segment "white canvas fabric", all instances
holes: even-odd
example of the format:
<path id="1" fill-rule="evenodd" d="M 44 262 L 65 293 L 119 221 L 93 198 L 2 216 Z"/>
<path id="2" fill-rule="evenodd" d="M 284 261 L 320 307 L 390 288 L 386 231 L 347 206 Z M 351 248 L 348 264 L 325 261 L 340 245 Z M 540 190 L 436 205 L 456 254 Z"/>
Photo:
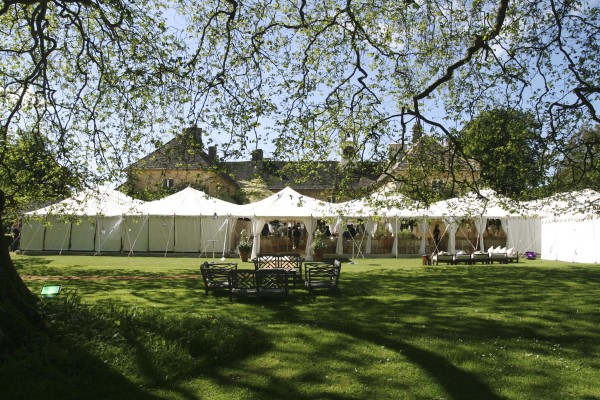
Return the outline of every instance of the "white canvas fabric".
<path id="1" fill-rule="evenodd" d="M 148 250 L 151 252 L 172 252 L 174 249 L 174 227 L 175 225 L 174 216 L 153 216 L 148 219 Z"/>
<path id="2" fill-rule="evenodd" d="M 478 233 L 479 246 L 479 250 L 483 252 L 485 248 L 484 238 L 484 234 L 487 223 L 488 218 L 485 216 L 479 216 L 474 218 L 475 227 Z"/>
<path id="3" fill-rule="evenodd" d="M 22 224 L 21 229 L 21 237 L 20 246 L 21 250 L 26 252 L 27 250 L 38 251 L 43 250 L 44 242 L 45 228 L 43 224 L 43 220 L 38 219 L 29 217 L 25 217 Z"/>
<path id="4" fill-rule="evenodd" d="M 202 192 L 189 188 L 160 200 L 143 204 L 117 191 L 103 188 L 83 192 L 56 204 L 24 215 L 21 236 L 21 250 L 126 251 L 151 251 L 212 252 L 213 249 L 224 252 L 231 250 L 237 217 L 249 217 L 258 233 L 266 221 L 273 219 L 294 220 L 301 222 L 307 227 L 313 227 L 317 218 L 337 216 L 337 231 L 353 218 L 364 218 L 368 233 L 375 229 L 370 216 L 384 216 L 391 222 L 393 232 L 397 232 L 398 218 L 420 220 L 419 229 L 425 233 L 429 227 L 426 222 L 434 218 L 450 221 L 467 217 L 473 218 L 479 237 L 479 249 L 485 249 L 482 234 L 487 220 L 491 218 L 500 219 L 507 236 L 506 247 L 519 252 L 534 251 L 546 259 L 580 262 L 597 262 L 600 194 L 590 190 L 560 194 L 535 202 L 516 204 L 490 191 L 483 191 L 485 199 L 472 194 L 434 204 L 428 208 L 421 208 L 406 201 L 402 196 L 384 191 L 362 199 L 338 204 L 331 204 L 302 195 L 289 188 L 258 202 L 240 206 L 210 197 Z M 449 235 L 449 251 L 453 251 L 456 230 L 447 222 L 446 229 Z M 260 251 L 260 235 L 255 235 L 253 253 Z M 426 249 L 426 235 L 422 235 L 421 252 Z M 394 234 L 393 256 L 397 254 L 397 238 Z M 340 233 L 337 252 L 344 251 Z M 307 241 L 311 241 L 312 228 Z M 370 246 L 367 238 L 367 253 Z"/>
<path id="5" fill-rule="evenodd" d="M 201 252 L 212 251 L 213 247 L 222 251 L 225 240 L 226 234 L 231 235 L 229 227 L 222 224 L 227 221 L 228 215 L 237 215 L 238 205 L 208 196 L 203 192 L 190 187 L 159 200 L 148 202 L 138 208 L 141 213 L 149 216 L 150 221 L 149 226 L 149 248 L 154 249 L 158 247 L 160 242 L 168 239 L 162 232 L 160 239 L 152 236 L 160 224 L 155 218 L 160 217 L 173 217 L 173 244 L 165 247 L 170 249 L 161 251 L 192 252 Z"/>
<path id="6" fill-rule="evenodd" d="M 100 215 L 111 216 L 115 216 L 130 212 L 140 206 L 143 202 L 134 199 L 116 190 L 105 188 L 99 188 L 95 189 L 87 189 L 73 196 L 55 204 L 25 214 L 28 215 L 58 215 L 81 216 L 95 216 Z"/>
<path id="7" fill-rule="evenodd" d="M 175 216 L 174 217 L 174 252 L 199 252 L 204 248 L 201 237 L 201 230 L 202 218 L 198 216 Z"/>
<path id="8" fill-rule="evenodd" d="M 218 216 L 231 215 L 237 215 L 238 205 L 214 198 L 201 191 L 188 187 L 176 193 L 159 200 L 147 202 L 136 209 L 142 214 L 170 216 L 174 215 L 183 216 L 208 216 L 213 217 L 216 213 Z"/>
<path id="9" fill-rule="evenodd" d="M 191 252 L 205 252 L 214 250 L 222 253 L 226 244 L 225 236 L 229 236 L 227 243 L 231 244 L 231 236 L 233 232 L 229 225 L 231 221 L 230 215 L 239 215 L 238 205 L 214 198 L 201 191 L 188 187 L 172 195 L 159 200 L 148 202 L 137 209 L 143 214 L 147 214 L 149 219 L 148 239 L 150 251 L 158 251 L 157 247 L 162 247 L 162 251 Z M 172 218 L 172 231 L 166 231 L 161 227 L 165 222 L 165 217 Z M 167 233 L 172 234 L 171 238 Z"/>
<path id="10" fill-rule="evenodd" d="M 311 246 L 313 241 L 313 233 L 317 226 L 317 222 L 316 218 L 311 217 L 307 218 L 303 218 L 303 222 L 307 231 L 307 239 L 305 251 L 305 259 L 311 261 L 313 260 L 313 255 Z"/>
<path id="11" fill-rule="evenodd" d="M 256 258 L 260 251 L 260 242 L 261 236 L 260 231 L 261 233 L 262 228 L 267 221 L 266 219 L 262 218 L 252 218 L 251 221 L 252 227 L 251 231 L 253 236 L 253 245 L 251 255 L 251 259 Z"/>
<path id="12" fill-rule="evenodd" d="M 527 251 L 533 251 L 537 253 L 541 253 L 541 247 L 542 229 L 541 218 L 535 217 L 510 217 L 507 222 L 508 231 L 507 234 L 507 247 L 511 247 L 520 254 L 522 254 Z"/>
<path id="13" fill-rule="evenodd" d="M 600 263 L 600 231 L 600 217 L 582 217 L 567 216 L 563 217 L 551 217 L 545 218 L 542 222 L 542 235 L 541 258 L 547 260 L 553 260 L 570 262 L 591 263 Z"/>
<path id="14" fill-rule="evenodd" d="M 45 230 L 43 250 L 60 251 L 69 250 L 71 227 L 71 222 L 63 220 L 61 217 L 52 215 L 47 217 Z M 91 236 L 95 235 L 92 230 Z"/>
<path id="15" fill-rule="evenodd" d="M 214 249 L 215 254 L 222 254 L 230 250 L 232 245 L 233 225 L 233 219 L 229 217 L 219 216 L 218 217 L 202 218 L 201 223 L 201 239 L 204 252 L 212 254 Z"/>
<path id="16" fill-rule="evenodd" d="M 96 223 L 95 250 L 98 253 L 105 251 L 106 252 L 114 252 L 121 251 L 122 245 L 121 236 L 121 228 L 120 226 L 123 219 L 122 216 L 98 216 Z"/>
<path id="17" fill-rule="evenodd" d="M 232 215 L 251 218 L 259 217 L 266 220 L 270 219 L 304 217 L 322 217 L 336 214 L 328 214 L 331 210 L 327 203 L 307 196 L 302 195 L 287 186 L 279 192 L 257 202 L 239 206 L 233 211 Z"/>
<path id="18" fill-rule="evenodd" d="M 542 259 L 572 262 L 588 262 L 599 263 L 598 249 L 600 225 L 600 193 L 587 189 L 579 191 L 556 194 L 545 199 L 524 203 L 530 217 L 538 222 L 535 228 L 540 233 L 536 236 L 540 242 L 536 244 Z"/>
<path id="19" fill-rule="evenodd" d="M 94 251 L 95 247 L 95 243 L 96 217 L 89 217 L 87 218 L 81 218 L 75 223 L 71 224 L 70 241 L 70 250 L 81 251 Z"/>
<path id="20" fill-rule="evenodd" d="M 106 251 L 117 251 L 121 250 L 120 232 L 115 232 L 110 226 L 109 231 L 112 235 L 110 239 L 98 237 L 98 233 L 95 228 L 90 226 L 97 224 L 97 219 L 101 217 L 120 217 L 123 213 L 128 213 L 140 206 L 143 202 L 133 199 L 118 191 L 107 188 L 85 189 L 72 197 L 57 203 L 25 214 L 25 219 L 42 218 L 47 225 L 43 227 L 43 233 L 38 232 L 41 225 L 37 224 L 36 229 L 24 229 L 21 234 L 22 238 L 21 248 L 32 250 L 49 250 L 58 251 L 69 250 L 88 251 L 97 250 L 103 241 L 107 244 Z M 34 248 L 39 246 L 39 240 L 28 235 L 43 236 L 43 244 L 42 249 Z"/>
<path id="21" fill-rule="evenodd" d="M 121 234 L 123 246 L 123 250 L 132 254 L 135 252 L 147 252 L 149 249 L 149 225 L 148 221 L 149 217 L 146 215 L 132 215 L 128 216 L 125 216 L 121 226 Z"/>

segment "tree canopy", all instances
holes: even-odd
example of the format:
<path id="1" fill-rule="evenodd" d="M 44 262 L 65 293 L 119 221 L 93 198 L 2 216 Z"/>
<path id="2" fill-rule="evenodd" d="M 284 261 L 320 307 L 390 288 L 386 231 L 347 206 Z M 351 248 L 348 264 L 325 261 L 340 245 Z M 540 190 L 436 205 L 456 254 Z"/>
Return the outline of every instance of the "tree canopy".
<path id="1" fill-rule="evenodd" d="M 46 142 L 41 134 L 35 131 L 24 132 L 18 128 L 15 134 L 6 136 L 7 142 L 1 144 L 5 151 L 4 165 L 6 169 L 14 172 L 0 175 L 0 187 L 7 195 L 8 202 L 6 206 L 9 213 L 6 219 L 15 220 L 21 216 L 17 214 L 34 206 L 39 207 L 62 199 L 69 196 L 72 188 L 80 186 L 76 175 L 71 172 L 68 167 L 57 163 L 55 155 L 48 150 Z"/>
<path id="2" fill-rule="evenodd" d="M 600 154 L 600 125 L 591 126 L 585 125 L 572 137 L 565 144 L 565 151 L 566 162 L 559 162 L 556 173 L 556 181 L 555 186 L 560 187 L 563 181 L 569 182 L 573 182 L 574 188 L 580 190 L 588 188 L 596 191 L 600 191 L 600 162 L 597 155 Z"/>
<path id="3" fill-rule="evenodd" d="M 543 143 L 540 139 L 537 131 L 539 127 L 533 115 L 516 110 L 506 110 L 497 108 L 492 110 L 483 112 L 474 119 L 468 122 L 460 134 L 460 139 L 464 144 L 464 153 L 478 161 L 481 168 L 481 179 L 484 184 L 499 193 L 514 197 L 526 191 L 538 188 L 544 181 L 545 171 L 541 170 L 539 166 L 544 154 Z"/>
<path id="4" fill-rule="evenodd" d="M 465 158 L 459 138 L 452 133 L 485 110 L 500 107 L 530 112 L 541 127 L 537 134 L 551 151 L 539 171 L 548 170 L 557 159 L 566 160 L 560 146 L 582 122 L 599 119 L 595 108 L 598 102 L 598 7 L 594 2 L 570 1 L 513 2 L 503 1 L 408 1 L 404 2 L 334 1 L 315 3 L 259 2 L 201 2 L 201 12 L 191 14 L 189 37 L 198 43 L 191 61 L 196 67 L 190 78 L 194 88 L 205 88 L 190 110 L 198 122 L 238 132 L 252 132 L 261 121 L 270 121 L 278 146 L 290 153 L 315 158 L 330 154 L 341 138 L 352 137 L 361 160 L 386 159 L 388 142 L 408 143 L 410 126 L 418 121 L 427 133 L 457 145 L 454 157 Z"/>
<path id="5" fill-rule="evenodd" d="M 110 180 L 120 179 L 122 168 L 153 145 L 160 145 L 169 129 L 177 130 L 184 124 L 195 123 L 219 138 L 226 156 L 234 157 L 249 146 L 273 145 L 278 154 L 297 158 L 322 159 L 334 154 L 342 139 L 352 138 L 357 160 L 396 162 L 388 159 L 387 143 L 409 143 L 412 125 L 419 123 L 425 133 L 454 145 L 453 157 L 466 159 L 459 137 L 453 133 L 485 110 L 497 107 L 530 112 L 541 127 L 538 134 L 549 150 L 540 171 L 557 161 L 568 162 L 563 145 L 584 122 L 598 121 L 598 4 L 589 0 L 524 2 L 504 0 L 452 1 L 431 0 L 395 2 L 350 1 L 300 2 L 153 0 L 138 2 L 119 0 L 108 2 L 4 1 L 0 9 L 2 32 L 0 69 L 3 77 L 2 110 L 3 132 L 37 125 L 51 140 L 58 156 L 72 161 L 77 156 L 77 169 Z"/>

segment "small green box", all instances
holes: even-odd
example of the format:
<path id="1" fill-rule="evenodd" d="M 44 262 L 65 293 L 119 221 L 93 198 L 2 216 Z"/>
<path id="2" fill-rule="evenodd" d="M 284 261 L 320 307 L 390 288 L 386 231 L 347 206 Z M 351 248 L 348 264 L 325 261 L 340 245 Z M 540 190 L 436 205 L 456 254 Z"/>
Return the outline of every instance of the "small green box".
<path id="1" fill-rule="evenodd" d="M 62 287 L 61 285 L 48 285 L 42 287 L 41 292 L 40 294 L 42 298 L 50 298 L 58 296 L 60 294 Z"/>

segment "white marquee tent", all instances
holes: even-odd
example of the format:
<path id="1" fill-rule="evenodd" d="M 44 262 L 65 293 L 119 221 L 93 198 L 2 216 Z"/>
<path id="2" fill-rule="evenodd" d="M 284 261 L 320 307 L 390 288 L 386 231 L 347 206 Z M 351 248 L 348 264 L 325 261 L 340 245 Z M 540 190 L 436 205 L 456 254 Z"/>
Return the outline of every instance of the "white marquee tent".
<path id="1" fill-rule="evenodd" d="M 372 237 L 380 225 L 394 234 L 394 241 L 392 245 L 391 255 L 397 256 L 398 252 L 397 246 L 398 240 L 396 233 L 399 229 L 400 223 L 403 218 L 413 218 L 421 215 L 422 211 L 418 204 L 402 195 L 387 190 L 383 190 L 372 194 L 361 199 L 357 199 L 335 204 L 330 204 L 327 209 L 329 215 L 337 215 L 337 221 L 331 232 L 335 233 L 344 229 L 343 227 L 353 220 L 360 219 L 364 227 L 364 232 L 359 238 L 357 243 L 356 237 L 351 239 L 356 242 L 357 248 L 361 248 L 361 243 L 365 240 L 365 254 L 371 254 Z M 337 253 L 341 254 L 343 247 L 343 240 L 342 235 L 338 235 L 338 240 L 336 248 Z"/>
<path id="2" fill-rule="evenodd" d="M 260 233 L 265 223 L 271 220 L 278 219 L 294 219 L 303 223 L 308 234 L 306 245 L 306 259 L 311 260 L 312 256 L 310 249 L 314 232 L 316 228 L 317 219 L 326 216 L 327 203 L 307 196 L 302 195 L 290 188 L 286 187 L 280 191 L 266 198 L 256 202 L 240 206 L 235 212 L 237 216 L 251 218 L 252 228 L 252 232 L 254 236 L 253 248 L 251 257 L 255 258 L 260 247 Z"/>
<path id="3" fill-rule="evenodd" d="M 490 191 L 482 191 L 483 197 L 472 194 L 436 203 L 426 209 L 392 193 L 380 192 L 366 198 L 338 204 L 331 204 L 302 195 L 288 187 L 258 202 L 240 206 L 217 199 L 191 188 L 186 189 L 160 200 L 144 203 L 111 189 L 87 190 L 61 202 L 26 214 L 22 226 L 21 250 L 127 251 L 194 252 L 209 254 L 213 251 L 227 253 L 234 247 L 232 240 L 236 218 L 249 218 L 254 238 L 253 257 L 260 250 L 260 232 L 265 223 L 275 219 L 302 222 L 308 233 L 305 258 L 311 260 L 310 245 L 319 218 L 327 218 L 332 222 L 331 233 L 340 233 L 351 219 L 361 219 L 365 229 L 366 247 L 365 254 L 369 254 L 370 240 L 378 225 L 385 223 L 390 232 L 397 232 L 400 220 L 415 219 L 421 232 L 426 232 L 432 219 L 443 219 L 449 234 L 449 248 L 453 248 L 452 238 L 456 233 L 456 222 L 465 218 L 472 218 L 479 233 L 478 248 L 485 249 L 482 233 L 488 219 L 499 219 L 507 235 L 507 247 L 512 247 L 520 252 L 533 251 L 541 254 L 543 259 L 582 262 L 598 262 L 600 255 L 600 211 L 600 194 L 590 190 L 554 196 L 541 201 L 525 203 L 514 203 Z M 337 253 L 342 253 L 342 234 L 338 238 Z M 425 252 L 425 235 L 422 235 L 420 254 Z M 397 238 L 395 234 L 392 255 L 397 255 Z"/>
<path id="4" fill-rule="evenodd" d="M 125 216 L 124 251 L 179 252 L 199 252 L 204 253 L 216 251 L 228 252 L 232 234 L 232 215 L 237 215 L 237 210 L 240 206 L 211 197 L 200 191 L 189 187 L 179 192 L 159 200 L 148 202 L 139 207 L 136 213 L 131 213 Z"/>
<path id="5" fill-rule="evenodd" d="M 21 250 L 48 250 L 61 251 L 65 250 L 88 251 L 121 251 L 121 227 L 122 215 L 141 206 L 142 202 L 131 198 L 120 192 L 106 188 L 86 189 L 72 197 L 55 204 L 25 214 L 21 234 Z"/>
<path id="6" fill-rule="evenodd" d="M 590 190 L 560 194 L 540 202 L 539 208 L 542 212 L 542 242 L 541 255 L 542 259 L 564 261 L 569 262 L 600 263 L 600 193 Z"/>
<path id="7" fill-rule="evenodd" d="M 457 221 L 463 218 L 472 218 L 479 236 L 477 246 L 482 251 L 486 251 L 483 233 L 489 219 L 498 219 L 507 235 L 506 248 L 512 248 L 521 254 L 527 251 L 534 251 L 538 253 L 541 251 L 541 219 L 530 214 L 521 204 L 499 195 L 491 190 L 482 190 L 480 194 L 470 193 L 462 197 L 441 201 L 432 205 L 425 213 L 431 217 L 437 217 L 444 220 L 449 234 L 449 243 L 448 248 L 454 249 L 454 239 L 458 228 Z"/>

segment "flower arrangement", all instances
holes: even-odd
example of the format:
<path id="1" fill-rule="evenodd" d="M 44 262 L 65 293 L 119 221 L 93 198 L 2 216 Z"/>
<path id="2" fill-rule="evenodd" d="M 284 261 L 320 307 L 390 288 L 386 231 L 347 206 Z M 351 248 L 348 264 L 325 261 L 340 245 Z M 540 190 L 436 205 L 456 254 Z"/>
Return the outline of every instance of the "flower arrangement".
<path id="1" fill-rule="evenodd" d="M 397 235 L 399 240 L 415 238 L 411 231 L 407 229 L 404 229 L 399 231 L 398 230 Z"/>
<path id="2" fill-rule="evenodd" d="M 240 253 L 247 253 L 251 251 L 253 244 L 245 229 L 240 232 L 240 239 L 238 245 L 238 249 Z"/>
<path id="3" fill-rule="evenodd" d="M 385 236 L 388 231 L 387 232 L 386 224 L 384 223 L 379 223 L 374 233 L 373 234 L 373 239 L 380 239 Z"/>
<path id="4" fill-rule="evenodd" d="M 319 230 L 317 230 L 314 234 L 313 239 L 313 243 L 312 241 L 311 247 L 313 251 L 324 250 L 327 246 L 327 245 L 323 239 L 323 233 Z"/>
<path id="5" fill-rule="evenodd" d="M 313 255 L 315 261 L 322 261 L 324 252 L 327 246 L 327 245 L 323 239 L 323 231 L 318 230 L 314 233 L 313 240 L 311 247 Z"/>

